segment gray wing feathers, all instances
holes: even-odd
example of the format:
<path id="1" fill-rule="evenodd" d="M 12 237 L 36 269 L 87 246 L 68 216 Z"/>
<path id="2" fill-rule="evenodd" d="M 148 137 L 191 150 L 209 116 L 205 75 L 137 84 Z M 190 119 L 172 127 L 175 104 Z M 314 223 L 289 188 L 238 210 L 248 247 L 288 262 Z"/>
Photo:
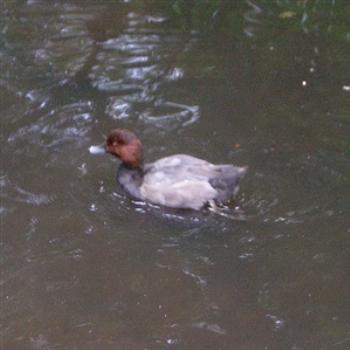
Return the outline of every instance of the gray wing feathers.
<path id="1" fill-rule="evenodd" d="M 171 207 L 199 209 L 205 205 L 210 200 L 215 199 L 221 202 L 225 202 L 231 198 L 240 178 L 244 173 L 246 169 L 228 165 L 214 165 L 204 160 L 186 155 L 175 155 L 169 157 L 163 158 L 155 162 L 144 167 L 145 171 L 144 179 L 140 188 L 142 195 L 146 197 L 154 203 Z"/>

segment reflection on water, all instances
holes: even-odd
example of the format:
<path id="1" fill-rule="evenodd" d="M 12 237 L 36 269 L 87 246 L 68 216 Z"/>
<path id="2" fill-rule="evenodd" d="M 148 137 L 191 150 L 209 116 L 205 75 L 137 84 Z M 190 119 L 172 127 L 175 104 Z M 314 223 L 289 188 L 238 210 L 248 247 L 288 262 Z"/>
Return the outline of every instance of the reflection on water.
<path id="1" fill-rule="evenodd" d="M 348 200 L 350 187 L 348 82 L 345 77 L 347 39 L 330 40 L 332 29 L 323 32 L 312 20 L 316 16 L 305 1 L 282 13 L 279 6 L 268 12 L 268 2 L 249 0 L 236 5 L 225 1 L 214 16 L 221 18 L 230 6 L 234 7 L 234 23 L 241 23 L 232 39 L 220 32 L 210 36 L 180 25 L 159 8 L 133 1 L 4 1 L 1 59 L 1 171 L 0 175 L 1 257 L 1 341 L 4 349 L 324 349 L 348 349 L 350 325 L 348 264 L 349 250 Z M 219 163 L 231 163 L 250 166 L 234 206 L 252 219 L 244 222 L 206 212 L 170 210 L 130 199 L 116 186 L 115 173 L 118 161 L 107 156 L 94 157 L 88 151 L 89 146 L 102 143 L 108 130 L 117 126 L 136 130 L 145 144 L 145 157 L 150 160 L 175 153 L 189 153 Z M 337 9 L 333 1 L 327 23 L 336 27 Z M 300 15 L 301 33 L 288 21 Z"/>

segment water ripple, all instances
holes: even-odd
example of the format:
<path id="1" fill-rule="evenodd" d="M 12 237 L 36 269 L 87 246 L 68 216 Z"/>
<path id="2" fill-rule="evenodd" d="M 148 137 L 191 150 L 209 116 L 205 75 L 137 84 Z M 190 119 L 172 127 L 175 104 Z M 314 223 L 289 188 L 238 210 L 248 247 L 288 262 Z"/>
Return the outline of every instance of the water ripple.
<path id="1" fill-rule="evenodd" d="M 227 333 L 227 331 L 223 328 L 221 327 L 217 324 L 212 323 L 208 323 L 204 321 L 200 321 L 200 322 L 193 323 L 192 322 L 191 327 L 195 328 L 204 329 L 211 332 L 221 335 L 226 335 Z"/>
<path id="2" fill-rule="evenodd" d="M 18 186 L 15 186 L 15 188 L 18 194 L 20 195 L 16 197 L 17 202 L 18 201 L 37 206 L 50 204 L 49 203 L 53 200 L 49 196 L 45 194 L 41 194 L 33 193 L 23 189 Z"/>
<path id="3" fill-rule="evenodd" d="M 34 144 L 43 147 L 54 147 L 65 143 L 68 141 L 73 141 L 78 144 L 82 141 L 89 130 L 89 125 L 92 120 L 92 116 L 93 104 L 89 101 L 83 101 L 70 104 L 68 104 L 54 110 L 42 116 L 37 120 L 20 128 L 8 136 L 8 143 L 14 143 L 26 140 L 27 142 L 26 149 L 29 153 L 29 145 Z"/>
<path id="4" fill-rule="evenodd" d="M 152 114 L 152 112 L 148 110 L 140 115 L 140 119 L 146 124 L 150 124 L 157 127 L 161 128 L 165 128 L 169 130 L 180 127 L 185 127 L 190 125 L 198 121 L 200 117 L 199 108 L 198 106 L 188 106 L 183 104 L 171 102 L 159 102 L 155 104 L 155 111 L 164 109 L 170 112 L 158 115 Z"/>

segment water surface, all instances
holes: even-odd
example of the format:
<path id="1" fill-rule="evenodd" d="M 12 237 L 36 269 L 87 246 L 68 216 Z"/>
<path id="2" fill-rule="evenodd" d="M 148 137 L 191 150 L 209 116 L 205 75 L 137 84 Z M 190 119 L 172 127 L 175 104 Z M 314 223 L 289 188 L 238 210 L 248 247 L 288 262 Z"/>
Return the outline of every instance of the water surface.
<path id="1" fill-rule="evenodd" d="M 28 1 L 6 1 L 2 4 L 1 93 L 1 332 L 2 349 L 235 349 L 239 350 L 272 349 L 346 349 L 350 348 L 349 207 L 350 170 L 349 161 L 349 36 L 336 12 L 324 16 L 321 28 L 306 18 L 297 29 L 289 22 L 296 12 L 270 12 L 264 2 L 242 1 L 235 11 L 235 34 L 216 31 L 207 33 L 175 19 L 162 9 L 135 1 Z M 147 161 L 178 152 L 187 153 L 213 161 L 250 166 L 235 205 L 253 218 L 246 222 L 235 221 L 208 213 L 167 210 L 129 199 L 117 185 L 114 176 L 119 160 L 88 154 L 89 145 L 102 143 L 109 128 L 126 127 L 135 130 L 144 142 Z"/>

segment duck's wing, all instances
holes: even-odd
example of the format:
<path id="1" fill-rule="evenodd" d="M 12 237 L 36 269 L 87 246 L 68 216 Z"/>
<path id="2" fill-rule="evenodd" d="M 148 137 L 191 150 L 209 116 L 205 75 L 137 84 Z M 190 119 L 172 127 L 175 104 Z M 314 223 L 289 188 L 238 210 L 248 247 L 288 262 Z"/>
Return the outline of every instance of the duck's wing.
<path id="1" fill-rule="evenodd" d="M 189 180 L 178 181 L 170 183 L 168 181 L 162 182 L 147 181 L 147 178 L 141 186 L 140 190 L 144 198 L 153 203 L 174 208 L 185 208 L 199 210 L 209 201 L 215 198 L 218 193 L 207 181 Z"/>
<path id="2" fill-rule="evenodd" d="M 219 202 L 227 202 L 238 190 L 238 184 L 240 179 L 246 171 L 246 168 L 237 167 L 232 165 L 215 165 L 201 159 L 186 155 L 180 154 L 160 159 L 154 163 L 145 166 L 144 178 L 140 190 L 143 196 L 154 203 L 170 207 L 199 209 L 205 205 L 209 201 L 214 199 Z"/>
<path id="3" fill-rule="evenodd" d="M 154 203 L 170 207 L 179 208 L 190 208 L 198 210 L 202 207 L 210 200 L 214 199 L 218 194 L 217 190 L 211 185 L 209 181 L 213 165 L 206 161 L 190 156 L 181 154 L 160 159 L 154 163 L 144 166 L 145 172 L 143 182 L 140 188 L 142 195 L 150 201 Z"/>
<path id="4" fill-rule="evenodd" d="M 167 157 L 160 159 L 153 163 L 144 165 L 144 175 L 147 180 L 154 179 L 163 182 L 174 183 L 185 180 L 202 180 L 209 181 L 210 178 L 216 176 L 216 166 L 204 160 L 186 155 L 179 154 L 177 155 Z"/>
<path id="5" fill-rule="evenodd" d="M 171 168 L 172 171 L 176 168 L 192 165 L 193 166 L 198 166 L 207 167 L 211 165 L 213 165 L 212 164 L 205 160 L 188 155 L 184 154 L 178 154 L 174 155 L 162 158 L 152 163 L 146 164 L 145 167 L 146 171 L 151 169 L 156 170 L 162 169 L 163 170 Z"/>

